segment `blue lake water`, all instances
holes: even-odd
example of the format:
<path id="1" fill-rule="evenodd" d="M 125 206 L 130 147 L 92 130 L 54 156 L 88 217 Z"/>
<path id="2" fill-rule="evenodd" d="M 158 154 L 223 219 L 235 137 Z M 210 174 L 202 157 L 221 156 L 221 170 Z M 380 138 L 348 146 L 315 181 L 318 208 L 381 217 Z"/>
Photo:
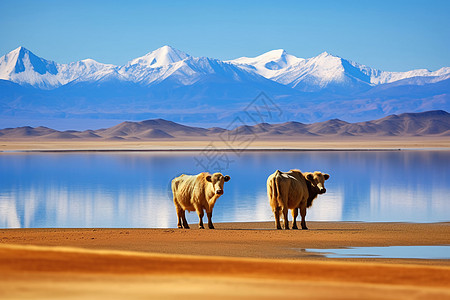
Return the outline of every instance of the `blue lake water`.
<path id="1" fill-rule="evenodd" d="M 331 177 L 326 183 L 327 193 L 315 200 L 312 208 L 308 210 L 307 221 L 362 221 L 429 222 L 450 221 L 450 151 L 316 151 L 266 152 L 220 153 L 220 160 L 213 161 L 202 152 L 122 152 L 20 153 L 0 153 L 0 228 L 80 227 L 176 227 L 176 215 L 169 186 L 171 179 L 181 173 L 196 174 L 208 166 L 212 172 L 218 167 L 232 178 L 224 187 L 225 193 L 217 202 L 213 215 L 213 222 L 246 221 L 274 221 L 266 193 L 266 178 L 277 169 L 285 171 L 296 168 L 306 171 L 318 170 L 329 173 Z M 191 224 L 199 222 L 196 213 L 188 213 L 187 218 Z"/>
<path id="2" fill-rule="evenodd" d="M 450 259 L 450 246 L 445 245 L 443 246 L 400 246 L 378 247 L 357 247 L 333 249 L 304 249 L 308 252 L 322 253 L 329 258 L 393 258 L 416 259 Z"/>

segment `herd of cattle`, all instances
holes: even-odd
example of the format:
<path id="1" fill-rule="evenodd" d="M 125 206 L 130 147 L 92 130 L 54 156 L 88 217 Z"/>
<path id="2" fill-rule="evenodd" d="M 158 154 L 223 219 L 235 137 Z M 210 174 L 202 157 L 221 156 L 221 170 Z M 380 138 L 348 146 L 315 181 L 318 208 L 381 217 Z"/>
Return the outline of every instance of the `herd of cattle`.
<path id="1" fill-rule="evenodd" d="M 277 170 L 267 178 L 267 192 L 270 205 L 274 214 L 277 229 L 282 229 L 280 221 L 280 214 L 282 214 L 284 222 L 284 228 L 289 230 L 288 214 L 288 210 L 291 209 L 293 220 L 292 229 L 298 229 L 296 219 L 300 210 L 302 229 L 307 229 L 305 218 L 307 208 L 311 207 L 313 201 L 318 195 L 326 192 L 324 182 L 331 176 L 317 171 L 313 173 L 296 170 L 291 170 L 288 172 L 282 172 Z M 215 173 L 211 175 L 208 173 L 201 173 L 197 175 L 182 175 L 173 179 L 171 186 L 178 219 L 178 228 L 189 228 L 185 215 L 185 211 L 196 211 L 199 217 L 199 228 L 204 229 L 203 218 L 205 210 L 207 215 L 209 229 L 215 229 L 212 220 L 212 212 L 217 200 L 224 192 L 224 183 L 230 180 L 230 176 L 219 173 Z"/>

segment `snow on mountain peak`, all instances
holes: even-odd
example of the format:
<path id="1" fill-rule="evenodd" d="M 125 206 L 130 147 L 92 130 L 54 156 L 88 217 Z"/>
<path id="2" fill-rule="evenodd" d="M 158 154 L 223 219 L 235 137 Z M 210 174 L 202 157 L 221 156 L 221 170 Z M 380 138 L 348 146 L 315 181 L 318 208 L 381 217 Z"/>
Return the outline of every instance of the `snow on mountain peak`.
<path id="1" fill-rule="evenodd" d="M 9 80 L 21 84 L 37 86 L 43 88 L 48 88 L 54 83 L 56 83 L 55 77 L 58 72 L 57 64 L 52 61 L 48 61 L 37 56 L 27 49 L 23 47 L 19 47 L 0 58 L 0 79 Z M 50 85 L 47 83 L 52 82 Z"/>
<path id="2" fill-rule="evenodd" d="M 35 72 L 44 75 L 45 73 L 56 74 L 57 72 L 56 65 L 54 62 L 43 59 L 35 55 L 30 51 L 23 47 L 19 47 L 4 56 L 0 58 L 0 68 L 10 75 L 15 73 L 28 72 Z M 1 75 L 7 75 L 6 73 Z"/>
<path id="3" fill-rule="evenodd" d="M 150 67 L 155 68 L 168 65 L 185 59 L 190 56 L 185 53 L 170 46 L 166 45 L 155 50 L 141 57 L 136 58 L 128 63 L 129 66 L 136 65 L 142 65 Z"/>
<path id="4" fill-rule="evenodd" d="M 6 55 L 10 55 L 17 56 L 17 58 L 20 54 L 21 53 L 29 52 L 29 50 L 22 46 L 19 46 L 19 47 L 13 50 Z"/>
<path id="5" fill-rule="evenodd" d="M 305 60 L 301 63 L 290 69 L 275 79 L 273 79 L 279 82 L 294 87 L 299 88 L 305 91 L 313 91 L 327 87 L 331 82 L 342 82 L 345 80 L 344 69 L 341 58 L 331 55 L 327 52 L 323 52 L 317 56 Z"/>
<path id="6" fill-rule="evenodd" d="M 64 64 L 58 65 L 59 73 L 59 79 L 62 84 L 74 81 L 97 81 L 102 78 L 110 76 L 118 75 L 116 70 L 117 66 L 110 64 L 105 64 L 98 62 L 93 59 L 88 58 L 80 61 L 68 64 Z"/>
<path id="7" fill-rule="evenodd" d="M 326 57 L 330 56 L 335 57 L 337 57 L 333 55 L 326 51 L 323 52 L 316 56 L 317 57 Z"/>
<path id="8" fill-rule="evenodd" d="M 32 52 L 22 46 L 19 47 L 13 50 L 7 54 L 5 55 L 7 56 L 17 58 L 15 59 L 23 58 L 25 54 L 31 53 Z"/>
<path id="9" fill-rule="evenodd" d="M 322 53 L 314 57 L 305 60 L 289 68 L 284 72 L 272 79 L 278 82 L 303 91 L 316 92 L 326 88 L 330 88 L 334 90 L 344 88 L 348 88 L 359 89 L 371 85 L 370 78 L 370 74 L 375 71 L 369 68 L 352 62 L 326 52 Z"/>
<path id="10" fill-rule="evenodd" d="M 84 59 L 79 62 L 81 62 L 87 65 L 90 65 L 101 64 L 93 59 L 87 58 L 89 59 Z"/>
<path id="11" fill-rule="evenodd" d="M 316 56 L 305 60 L 306 63 L 310 63 L 328 65 L 328 66 L 332 65 L 334 66 L 338 65 L 342 65 L 342 58 L 339 57 L 331 54 L 325 51 Z"/>
<path id="12" fill-rule="evenodd" d="M 204 76 L 230 76 L 236 79 L 253 76 L 256 81 L 261 76 L 286 86 L 304 91 L 318 92 L 325 89 L 340 90 L 353 90 L 415 77 L 420 81 L 424 77 L 428 77 L 427 81 L 439 82 L 450 77 L 450 68 L 445 67 L 433 72 L 425 69 L 414 70 L 406 72 L 388 72 L 375 69 L 339 57 L 326 52 L 307 59 L 299 58 L 289 54 L 283 49 L 272 50 L 255 57 L 244 57 L 224 62 L 213 59 L 192 57 L 181 51 L 168 46 L 163 46 L 122 66 L 100 63 L 92 59 L 86 59 L 68 64 L 60 64 L 38 57 L 24 47 L 19 47 L 0 58 L 0 79 L 11 81 L 22 85 L 29 85 L 43 89 L 53 89 L 73 81 L 80 82 L 115 80 L 126 81 L 144 85 L 148 85 L 176 77 L 177 82 L 184 84 L 192 84 Z"/>
<path id="13" fill-rule="evenodd" d="M 237 59 L 226 61 L 244 68 L 257 73 L 269 79 L 275 77 L 289 67 L 298 63 L 304 60 L 304 59 L 296 57 L 287 53 L 284 49 L 277 49 L 265 53 L 256 57 L 251 58 L 247 57 L 242 57 Z"/>
<path id="14" fill-rule="evenodd" d="M 271 60 L 279 60 L 284 58 L 288 55 L 286 51 L 283 49 L 278 49 L 270 51 L 256 57 L 255 58 L 255 59 L 262 60 L 270 61 Z"/>

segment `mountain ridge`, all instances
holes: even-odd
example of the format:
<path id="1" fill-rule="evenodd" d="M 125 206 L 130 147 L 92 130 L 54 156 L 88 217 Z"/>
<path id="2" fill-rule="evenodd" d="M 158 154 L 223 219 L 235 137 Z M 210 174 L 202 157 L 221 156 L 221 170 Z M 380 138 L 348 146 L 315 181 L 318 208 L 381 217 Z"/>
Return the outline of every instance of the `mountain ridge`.
<path id="1" fill-rule="evenodd" d="M 354 123 L 350 123 L 337 119 L 333 119 L 323 122 L 307 124 L 293 121 L 273 124 L 265 123 L 259 123 L 255 125 L 244 125 L 228 129 L 214 127 L 210 128 L 193 127 L 162 119 L 155 119 L 136 122 L 125 121 L 112 127 L 94 130 L 74 131 L 75 130 L 61 131 L 41 126 L 34 128 L 30 126 L 0 129 L 0 139 L 25 139 L 30 138 L 48 140 L 60 139 L 119 140 L 147 140 L 176 139 L 180 140 L 187 139 L 222 139 L 226 136 L 248 136 L 265 139 L 285 137 L 294 138 L 315 137 L 323 137 L 327 138 L 349 136 L 359 137 L 388 136 L 450 136 L 450 113 L 440 110 L 417 113 L 406 113 L 398 115 L 390 115 L 380 119 Z"/>
<path id="2" fill-rule="evenodd" d="M 443 67 L 433 72 L 425 69 L 420 69 L 403 72 L 394 72 L 382 71 L 324 52 L 314 57 L 308 58 L 299 58 L 289 54 L 283 49 L 279 49 L 266 52 L 256 57 L 242 57 L 222 62 L 234 65 L 242 69 L 259 75 L 282 84 L 307 91 L 312 88 L 305 89 L 301 87 L 309 83 L 324 89 L 330 81 L 336 82 L 345 81 L 345 76 L 359 79 L 360 81 L 370 85 L 375 85 L 393 82 L 407 78 L 420 77 L 437 77 L 450 74 L 450 67 Z M 21 84 L 27 84 L 38 88 L 51 89 L 59 87 L 74 80 L 81 81 L 87 81 L 93 78 L 103 77 L 105 72 L 109 74 L 116 74 L 127 81 L 138 82 L 140 77 L 130 71 L 140 71 L 153 72 L 157 69 L 166 67 L 194 57 L 184 52 L 167 45 L 165 45 L 140 57 L 131 60 L 124 65 L 103 64 L 92 59 L 87 59 L 67 64 L 60 64 L 38 57 L 29 50 L 21 46 L 0 57 L 0 79 L 12 81 Z M 34 72 L 43 76 L 39 82 Z M 28 81 L 25 75 L 29 76 Z M 18 75 L 25 72 L 26 74 Z M 303 85 L 299 84 L 304 81 Z"/>
<path id="3" fill-rule="evenodd" d="M 119 66 L 101 63 L 89 58 L 68 64 L 61 64 L 40 58 L 21 46 L 0 58 L 0 127 L 28 125 L 44 125 L 61 129 L 71 128 L 63 124 L 79 122 L 77 129 L 87 129 L 89 121 L 111 127 L 111 120 L 137 120 L 159 118 L 190 124 L 206 124 L 210 126 L 222 126 L 241 116 L 244 109 L 253 103 L 264 105 L 271 103 L 280 113 L 276 118 L 261 121 L 279 122 L 290 120 L 312 123 L 337 118 L 352 122 L 381 118 L 389 114 L 442 109 L 450 112 L 450 68 L 445 67 L 433 72 L 424 69 L 405 72 L 389 72 L 377 70 L 325 52 L 315 57 L 305 59 L 296 57 L 281 49 L 270 51 L 253 58 L 245 57 L 227 61 L 206 57 L 195 57 L 169 46 L 164 46 Z M 265 95 L 263 102 L 257 103 L 260 93 Z"/>

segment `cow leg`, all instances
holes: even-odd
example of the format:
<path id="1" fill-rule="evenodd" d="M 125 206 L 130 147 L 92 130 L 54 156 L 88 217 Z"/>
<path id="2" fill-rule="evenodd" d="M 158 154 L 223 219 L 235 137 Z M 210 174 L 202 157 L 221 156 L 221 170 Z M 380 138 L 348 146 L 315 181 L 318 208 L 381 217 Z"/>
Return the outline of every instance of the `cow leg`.
<path id="1" fill-rule="evenodd" d="M 305 207 L 301 207 L 300 209 L 301 221 L 301 225 L 302 229 L 306 230 L 308 229 L 306 225 L 306 219 L 305 221 L 306 213 L 306 205 Z"/>
<path id="2" fill-rule="evenodd" d="M 202 210 L 198 209 L 197 211 L 199 218 L 199 229 L 204 229 L 203 219 L 204 213 L 205 212 L 201 209 Z"/>
<path id="3" fill-rule="evenodd" d="M 213 224 L 212 221 L 212 210 L 211 212 L 207 212 L 208 221 L 208 225 L 209 229 L 215 229 Z"/>
<path id="4" fill-rule="evenodd" d="M 275 217 L 276 227 L 279 230 L 283 229 L 282 228 L 280 222 L 280 209 L 281 208 L 277 207 L 273 209 L 274 217 Z"/>
<path id="5" fill-rule="evenodd" d="M 181 214 L 182 224 L 183 222 L 183 227 L 186 229 L 190 229 L 190 228 L 186 219 L 185 214 L 185 210 L 182 210 Z"/>
<path id="6" fill-rule="evenodd" d="M 212 222 L 212 212 L 207 212 L 208 221 L 208 225 L 209 229 L 215 229 L 214 226 Z"/>
<path id="7" fill-rule="evenodd" d="M 283 208 L 283 214 L 284 224 L 285 230 L 289 230 L 288 212 L 288 208 Z"/>
<path id="8" fill-rule="evenodd" d="M 184 211 L 178 203 L 175 197 L 173 198 L 176 209 L 177 216 L 178 220 L 177 225 L 178 228 L 183 228 L 182 223 L 182 219 L 183 211 Z"/>
<path id="9" fill-rule="evenodd" d="M 179 228 L 183 228 L 182 221 L 182 213 L 181 209 L 178 209 L 177 207 L 177 215 L 178 219 L 177 226 Z"/>
<path id="10" fill-rule="evenodd" d="M 298 229 L 296 221 L 296 219 L 298 215 L 298 208 L 293 208 L 295 209 L 292 209 L 293 222 L 292 229 Z"/>
<path id="11" fill-rule="evenodd" d="M 181 208 L 175 196 L 176 192 L 177 191 L 173 190 L 173 200 L 176 210 L 178 222 L 177 220 L 177 226 L 178 228 L 182 228 L 181 223 Z"/>

